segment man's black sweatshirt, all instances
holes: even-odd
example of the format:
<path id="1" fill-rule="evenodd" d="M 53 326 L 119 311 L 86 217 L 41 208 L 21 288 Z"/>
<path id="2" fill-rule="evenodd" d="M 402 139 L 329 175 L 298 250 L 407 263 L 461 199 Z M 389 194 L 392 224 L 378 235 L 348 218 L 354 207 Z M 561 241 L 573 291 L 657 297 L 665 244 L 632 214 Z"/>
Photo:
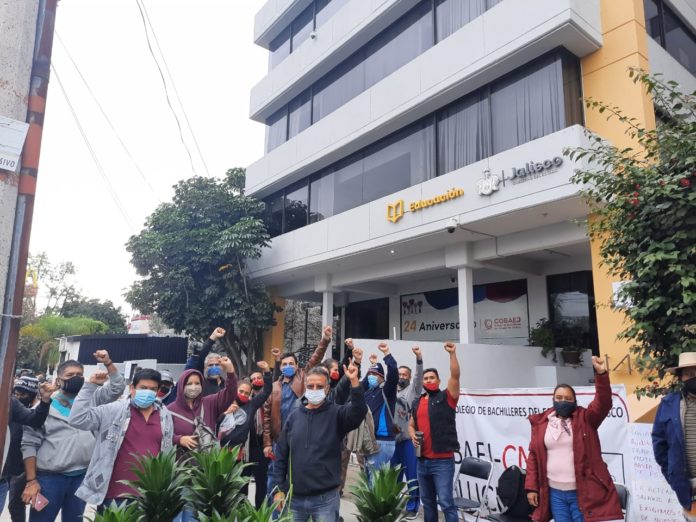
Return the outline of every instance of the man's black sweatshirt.
<path id="1" fill-rule="evenodd" d="M 301 497 L 318 495 L 339 487 L 341 483 L 341 453 L 343 437 L 349 432 L 359 427 L 367 412 L 362 386 L 350 387 L 350 399 L 344 406 L 327 401 L 315 409 L 308 409 L 304 404 L 292 412 L 287 419 L 277 445 L 276 461 L 273 466 L 272 483 L 286 493 L 292 485 L 292 495 Z"/>

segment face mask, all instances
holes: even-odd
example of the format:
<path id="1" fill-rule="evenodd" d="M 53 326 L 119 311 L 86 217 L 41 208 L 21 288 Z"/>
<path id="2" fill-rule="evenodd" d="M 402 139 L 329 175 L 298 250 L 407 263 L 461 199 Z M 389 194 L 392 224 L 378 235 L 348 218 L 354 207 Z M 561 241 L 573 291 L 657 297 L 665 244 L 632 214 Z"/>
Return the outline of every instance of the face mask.
<path id="1" fill-rule="evenodd" d="M 77 394 L 83 386 L 84 382 L 84 377 L 80 376 L 74 376 L 70 378 L 62 381 L 61 389 L 68 394 Z"/>
<path id="2" fill-rule="evenodd" d="M 187 399 L 194 399 L 198 397 L 201 393 L 202 389 L 201 385 L 194 384 L 190 384 L 185 386 L 184 390 L 184 394 Z"/>
<path id="3" fill-rule="evenodd" d="M 290 378 L 292 378 L 295 374 L 296 371 L 294 366 L 286 366 L 281 369 L 283 376 Z"/>
<path id="4" fill-rule="evenodd" d="M 338 381 L 340 377 L 338 370 L 332 370 L 330 373 L 330 379 L 333 381 Z"/>
<path id="5" fill-rule="evenodd" d="M 222 372 L 221 368 L 216 366 L 212 366 L 208 368 L 207 374 L 209 378 L 212 378 L 220 376 Z"/>
<path id="6" fill-rule="evenodd" d="M 369 388 L 372 389 L 376 388 L 379 384 L 379 382 L 378 378 L 374 375 L 368 375 L 367 379 Z"/>
<path id="7" fill-rule="evenodd" d="M 430 382 L 428 383 L 424 383 L 424 387 L 428 393 L 433 393 L 439 391 L 439 387 L 437 383 L 434 383 Z"/>
<path id="8" fill-rule="evenodd" d="M 236 399 L 239 404 L 243 405 L 248 403 L 250 399 L 249 396 L 241 395 L 237 395 L 237 397 Z"/>
<path id="9" fill-rule="evenodd" d="M 566 418 L 570 417 L 575 410 L 577 406 L 576 402 L 566 401 L 553 401 L 553 406 L 557 415 L 562 418 Z"/>
<path id="10" fill-rule="evenodd" d="M 398 381 L 398 387 L 402 389 L 406 387 L 410 384 L 410 380 L 408 379 L 400 378 Z"/>
<path id="11" fill-rule="evenodd" d="M 26 408 L 30 407 L 33 401 L 33 398 L 29 396 L 24 396 L 20 397 L 16 397 Z"/>
<path id="12" fill-rule="evenodd" d="M 149 390 L 137 389 L 133 398 L 133 402 L 138 408 L 143 409 L 150 407 L 155 402 L 157 393 L 153 390 Z"/>
<path id="13" fill-rule="evenodd" d="M 696 377 L 693 377 L 683 382 L 684 389 L 689 393 L 694 394 L 696 394 Z"/>
<path id="14" fill-rule="evenodd" d="M 312 405 L 319 405 L 324 401 L 326 397 L 326 393 L 324 389 L 317 390 L 305 390 L 305 396 L 308 402 Z"/>
<path id="15" fill-rule="evenodd" d="M 256 380 L 252 381 L 252 388 L 256 391 L 257 391 L 263 388 L 264 383 L 262 379 L 254 379 Z"/>

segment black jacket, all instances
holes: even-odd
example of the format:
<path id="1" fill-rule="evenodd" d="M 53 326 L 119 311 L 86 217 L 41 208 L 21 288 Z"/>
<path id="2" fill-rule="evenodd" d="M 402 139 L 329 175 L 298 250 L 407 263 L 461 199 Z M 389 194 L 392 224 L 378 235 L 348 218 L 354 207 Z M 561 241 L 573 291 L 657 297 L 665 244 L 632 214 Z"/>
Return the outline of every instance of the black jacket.
<path id="1" fill-rule="evenodd" d="M 232 447 L 244 444 L 249 434 L 251 426 L 254 424 L 257 410 L 262 406 L 270 395 L 272 390 L 272 374 L 270 371 L 263 374 L 264 386 L 261 392 L 252 397 L 245 405 L 240 405 L 240 409 L 244 411 L 247 415 L 245 423 L 235 427 L 235 429 L 225 434 L 220 440 L 222 446 L 227 446 Z"/>
<path id="2" fill-rule="evenodd" d="M 276 461 L 273 466 L 272 484 L 286 493 L 292 485 L 292 495 L 301 497 L 318 495 L 339 487 L 341 483 L 341 461 L 342 439 L 349 432 L 359 427 L 367 412 L 362 386 L 350 388 L 350 399 L 344 406 L 326 401 L 317 409 L 308 409 L 303 405 L 288 416 L 277 445 Z"/>
<path id="3" fill-rule="evenodd" d="M 10 438 L 10 445 L 8 450 L 6 462 L 2 471 L 2 478 L 19 475 L 24 472 L 24 467 L 21 446 L 23 427 L 25 425 L 38 429 L 42 427 L 47 417 L 50 407 L 50 403 L 40 402 L 34 409 L 26 408 L 16 397 L 12 396 L 11 398 L 9 422 Z"/>

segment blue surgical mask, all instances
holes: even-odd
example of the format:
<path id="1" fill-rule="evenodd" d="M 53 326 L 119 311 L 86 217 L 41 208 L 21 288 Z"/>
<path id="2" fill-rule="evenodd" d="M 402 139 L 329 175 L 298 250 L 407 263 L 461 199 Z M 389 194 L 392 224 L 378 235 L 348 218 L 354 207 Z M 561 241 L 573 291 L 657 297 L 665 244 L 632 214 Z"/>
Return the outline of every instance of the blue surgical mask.
<path id="1" fill-rule="evenodd" d="M 221 375 L 222 371 L 220 367 L 216 366 L 210 366 L 207 371 L 208 377 L 217 377 Z"/>
<path id="2" fill-rule="evenodd" d="M 293 366 L 286 366 L 281 369 L 282 373 L 285 377 L 291 378 L 295 375 L 296 371 L 295 367 Z"/>
<path id="3" fill-rule="evenodd" d="M 374 375 L 370 374 L 367 378 L 369 388 L 372 389 L 377 388 L 375 387 L 379 386 L 379 382 L 378 378 Z"/>
<path id="4" fill-rule="evenodd" d="M 139 408 L 144 409 L 149 407 L 155 402 L 156 398 L 156 392 L 152 390 L 138 389 L 140 390 L 136 390 L 135 395 L 133 399 L 133 403 Z"/>
<path id="5" fill-rule="evenodd" d="M 324 389 L 317 390 L 306 390 L 304 395 L 307 400 L 310 404 L 315 405 L 315 406 L 320 404 L 324 401 L 326 397 L 326 393 Z"/>

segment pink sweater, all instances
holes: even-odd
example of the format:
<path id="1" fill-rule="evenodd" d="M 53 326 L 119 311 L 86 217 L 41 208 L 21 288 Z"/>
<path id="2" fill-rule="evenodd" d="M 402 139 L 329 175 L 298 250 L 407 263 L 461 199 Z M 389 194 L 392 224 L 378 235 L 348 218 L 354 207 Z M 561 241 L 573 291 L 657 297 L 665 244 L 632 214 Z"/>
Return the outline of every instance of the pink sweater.
<path id="1" fill-rule="evenodd" d="M 545 433 L 544 442 L 547 449 L 547 477 L 551 488 L 562 490 L 576 490 L 576 483 L 574 461 L 572 427 L 570 420 L 566 420 L 567 429 L 570 433 L 569 435 L 561 424 L 561 419 L 552 414 L 549 417 L 549 423 Z"/>

